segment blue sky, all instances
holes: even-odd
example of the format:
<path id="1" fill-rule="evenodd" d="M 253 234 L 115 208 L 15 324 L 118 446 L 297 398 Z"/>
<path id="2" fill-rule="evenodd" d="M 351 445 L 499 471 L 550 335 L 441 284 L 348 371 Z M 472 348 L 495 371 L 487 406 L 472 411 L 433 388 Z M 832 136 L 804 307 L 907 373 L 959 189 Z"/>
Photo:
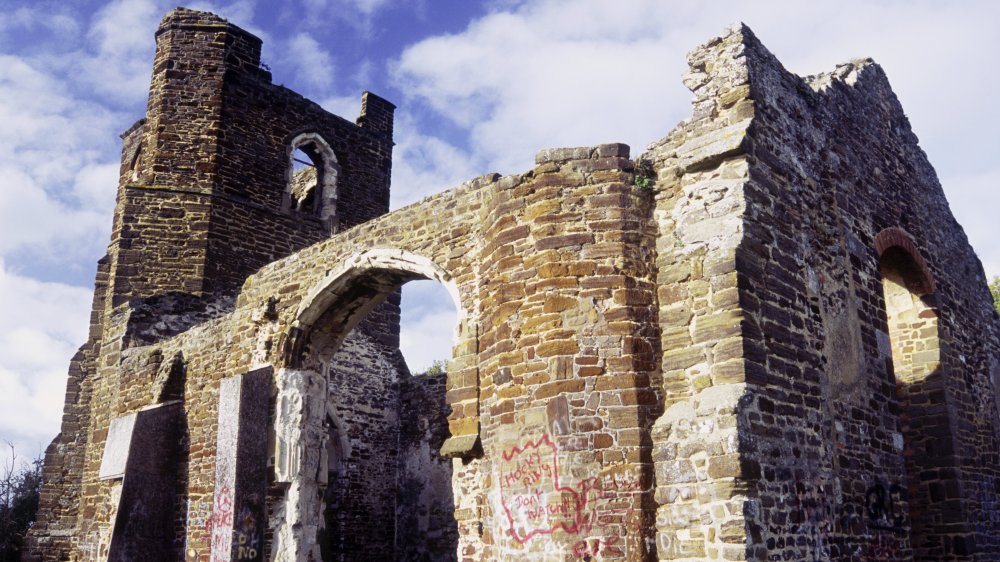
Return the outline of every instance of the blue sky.
<path id="1" fill-rule="evenodd" d="M 791 71 L 804 75 L 831 70 L 837 63 L 870 55 L 885 68 L 946 190 L 951 206 L 991 276 L 1000 274 L 1000 250 L 995 223 L 1000 203 L 1000 105 L 993 101 L 1000 84 L 996 54 L 1000 52 L 1000 3 L 925 1 L 776 1 L 554 0 L 473 2 L 454 0 L 295 0 L 279 3 L 239 0 L 232 2 L 191 2 L 187 7 L 212 10 L 264 39 L 263 59 L 280 82 L 350 119 L 357 115 L 361 90 L 369 89 L 398 104 L 392 202 L 394 209 L 487 172 L 520 173 L 530 168 L 538 148 L 620 142 L 631 144 L 633 157 L 690 113 L 690 94 L 681 84 L 686 52 L 738 20 L 746 22 Z M 58 431 L 68 360 L 85 338 L 95 263 L 108 244 L 120 148 L 118 134 L 144 114 L 157 23 L 177 1 L 121 0 L 110 2 L 0 2 L 0 439 L 14 442 L 23 455 L 35 455 Z M 407 285 L 405 295 L 404 355 L 419 368 L 448 355 L 454 315 L 447 295 L 432 283 Z"/>

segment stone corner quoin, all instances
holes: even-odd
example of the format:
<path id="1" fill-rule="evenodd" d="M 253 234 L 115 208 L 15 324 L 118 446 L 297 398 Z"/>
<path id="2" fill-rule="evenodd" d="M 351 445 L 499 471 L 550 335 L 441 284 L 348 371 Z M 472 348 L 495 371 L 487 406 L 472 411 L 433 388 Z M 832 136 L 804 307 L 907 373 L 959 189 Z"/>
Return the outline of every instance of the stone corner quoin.
<path id="1" fill-rule="evenodd" d="M 485 175 L 392 213 L 388 212 L 394 104 L 365 91 L 357 118 L 338 117 L 272 81 L 260 58 L 261 40 L 213 14 L 177 8 L 160 23 L 147 114 L 125 132 L 111 244 L 98 265 L 89 338 L 70 364 L 62 431 L 46 451 L 39 519 L 30 534 L 28 560 L 313 561 L 354 560 L 849 560 L 980 561 L 1000 559 L 1000 473 L 996 386 L 1000 380 L 1000 328 L 979 262 L 949 210 L 939 183 L 879 65 L 862 59 L 805 79 L 789 73 L 744 25 L 736 26 L 691 51 L 684 82 L 694 94 L 692 116 L 636 157 L 622 144 L 540 150 L 533 170 L 514 176 Z M 399 288 L 415 278 L 445 285 L 459 310 L 452 355 L 443 373 L 412 374 L 399 353 Z"/>

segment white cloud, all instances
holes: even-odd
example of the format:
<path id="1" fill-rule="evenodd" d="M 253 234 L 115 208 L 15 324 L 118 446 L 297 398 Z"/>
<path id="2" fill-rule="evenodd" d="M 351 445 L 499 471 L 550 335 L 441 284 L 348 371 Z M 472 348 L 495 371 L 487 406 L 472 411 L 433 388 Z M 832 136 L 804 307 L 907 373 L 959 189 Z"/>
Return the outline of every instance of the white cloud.
<path id="1" fill-rule="evenodd" d="M 11 266 L 31 259 L 32 267 L 47 266 L 70 277 L 89 277 L 90 264 L 101 254 L 106 243 L 117 178 L 117 165 L 101 160 L 108 157 L 117 158 L 117 130 L 122 117 L 102 105 L 81 99 L 66 80 L 57 76 L 58 69 L 45 68 L 45 57 L 26 58 L 0 54 L 0 121 L 5 124 L 0 129 L 0 222 L 4 231 L 0 237 L 0 258 L 6 257 Z"/>
<path id="2" fill-rule="evenodd" d="M 371 16 L 379 10 L 389 4 L 388 0 L 341 0 L 338 3 L 346 6 L 366 16 Z"/>
<path id="3" fill-rule="evenodd" d="M 416 123 L 410 115 L 404 112 L 397 112 L 394 130 L 396 145 L 393 152 L 393 161 L 391 198 L 393 209 L 413 203 L 425 197 L 459 185 L 463 182 L 483 174 L 483 161 L 476 158 L 468 152 L 440 138 L 420 133 Z"/>
<path id="4" fill-rule="evenodd" d="M 57 283 L 45 283 L 15 274 L 0 260 L 0 345 L 0 439 L 13 441 L 20 456 L 33 457 L 46 446 L 59 430 L 69 360 L 86 340 L 89 320 L 90 290 Z"/>
<path id="5" fill-rule="evenodd" d="M 410 370 L 413 374 L 425 372 L 435 360 L 450 360 L 452 353 L 457 316 L 453 301 L 444 286 L 435 281 L 414 281 L 404 285 L 402 290 L 400 348 Z"/>
<path id="6" fill-rule="evenodd" d="M 0 20 L 0 32 L 12 29 L 26 29 L 31 30 L 42 28 L 61 34 L 64 38 L 68 36 L 75 36 L 79 31 L 79 24 L 71 15 L 48 9 L 21 7 L 6 13 L 4 18 Z"/>
<path id="7" fill-rule="evenodd" d="M 396 68 L 396 75 L 417 102 L 426 103 L 444 118 L 469 130 L 472 153 L 481 155 L 490 167 L 503 173 L 518 173 L 531 165 L 535 151 L 548 146 L 572 146 L 617 141 L 632 142 L 634 151 L 666 132 L 679 115 L 687 110 L 687 94 L 677 79 L 683 68 L 683 49 L 672 46 L 668 13 L 659 3 L 646 4 L 643 10 L 622 9 L 618 4 L 593 1 L 570 9 L 558 2 L 542 2 L 523 6 L 511 13 L 494 13 L 476 21 L 464 33 L 425 40 L 405 51 Z M 677 59 L 667 66 L 659 62 L 672 52 Z M 658 22 L 666 33 L 657 36 L 651 32 Z"/>
<path id="8" fill-rule="evenodd" d="M 31 178 L 23 172 L 4 163 L 0 163 L 0 185 L 6 186 L 0 192 L 0 221 L 3 225 L 4 236 L 0 238 L 0 256 L 27 248 L 50 248 L 54 245 L 72 251 L 74 255 L 61 257 L 79 259 L 93 249 L 99 233 L 109 227 L 108 216 L 109 208 L 75 208 L 67 206 L 49 195 Z M 90 192 L 97 191 L 88 186 Z"/>
<path id="9" fill-rule="evenodd" d="M 321 107 L 327 111 L 351 121 L 360 113 L 360 105 L 361 95 L 347 95 L 345 96 L 332 96 L 327 98 L 320 102 Z"/>
<path id="10" fill-rule="evenodd" d="M 306 89 L 320 91 L 327 90 L 331 88 L 335 74 L 335 66 L 332 58 L 314 38 L 306 33 L 298 33 L 288 41 L 286 51 L 281 62 L 295 69 L 295 80 Z"/>
<path id="11" fill-rule="evenodd" d="M 41 72 L 25 59 L 0 54 L 0 121 L 5 124 L 0 129 L 0 222 L 3 226 L 3 234 L 0 238 L 0 257 L 28 248 L 48 248 L 39 254 L 51 260 L 72 261 L 97 256 L 106 240 L 117 180 L 117 165 L 98 161 L 110 150 L 115 150 L 114 115 L 103 107 L 75 99 L 64 83 L 48 73 Z"/>
<path id="12" fill-rule="evenodd" d="M 375 38 L 375 20 L 378 15 L 390 7 L 397 9 L 402 5 L 409 3 L 413 0 L 396 0 L 392 2 L 388 0 L 302 0 L 301 12 L 296 14 L 298 27 L 308 26 L 312 28 L 321 29 L 328 33 L 334 24 L 344 24 L 352 28 L 364 39 L 370 40 Z"/>
<path id="13" fill-rule="evenodd" d="M 394 65 L 396 78 L 411 98 L 402 103 L 427 108 L 469 134 L 468 152 L 486 163 L 486 168 L 513 174 L 530 168 L 537 148 L 586 145 L 619 141 L 630 144 L 633 157 L 690 113 L 690 93 L 680 85 L 680 75 L 687 69 L 684 53 L 741 19 L 746 22 L 789 69 L 802 75 L 829 71 L 838 63 L 870 55 L 884 67 L 931 159 L 943 176 L 990 172 L 1000 145 L 992 126 L 1000 122 L 1000 106 L 988 101 L 990 93 L 1000 90 L 1000 74 L 992 71 L 1000 41 L 993 24 L 1000 19 L 1000 3 L 883 3 L 879 4 L 850 0 L 835 3 L 743 2 L 682 3 L 641 0 L 613 3 L 600 0 L 543 0 L 515 4 L 509 11 L 492 13 L 472 23 L 462 33 L 428 38 L 408 48 Z M 973 244 L 984 257 L 997 254 L 996 235 L 975 225 L 966 225 Z M 404 166 L 411 166 L 424 184 L 450 185 L 451 181 L 432 177 L 435 172 L 448 172 L 447 166 L 419 166 L 403 155 Z M 976 204 L 992 209 L 1000 208 L 1000 190 L 980 191 Z M 962 207 L 965 193 L 955 190 L 953 182 L 944 182 L 953 206 Z"/>
<path id="14" fill-rule="evenodd" d="M 81 67 L 69 75 L 111 100 L 126 104 L 144 99 L 148 91 L 151 63 L 156 45 L 149 31 L 155 29 L 164 12 L 153 0 L 117 0 L 108 4 L 93 17 L 88 37 L 94 52 L 81 52 L 77 60 L 67 62 Z"/>

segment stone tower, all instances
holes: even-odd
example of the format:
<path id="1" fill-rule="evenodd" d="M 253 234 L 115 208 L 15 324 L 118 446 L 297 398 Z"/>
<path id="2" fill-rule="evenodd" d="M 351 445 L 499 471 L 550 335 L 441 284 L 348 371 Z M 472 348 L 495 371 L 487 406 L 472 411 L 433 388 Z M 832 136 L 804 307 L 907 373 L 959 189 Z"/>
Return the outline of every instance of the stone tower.
<path id="1" fill-rule="evenodd" d="M 63 430 L 46 452 L 45 487 L 40 509 L 38 552 L 66 557 L 70 529 L 77 531 L 95 514 L 84 496 L 86 442 L 107 437 L 105 412 L 113 416 L 130 401 L 120 390 L 131 383 L 118 375 L 102 376 L 96 358 L 107 350 L 108 342 L 124 336 L 132 346 L 181 331 L 221 310 L 232 307 L 234 295 L 250 274 L 264 265 L 388 211 L 394 105 L 368 91 L 362 94 L 360 115 L 354 123 L 326 111 L 317 104 L 284 87 L 271 83 L 271 74 L 261 63 L 261 39 L 210 13 L 178 8 L 164 16 L 156 33 L 156 48 L 146 115 L 124 132 L 119 185 L 108 254 L 99 261 L 89 339 L 71 363 Z M 391 299 L 364 328 L 390 344 L 398 339 L 398 300 Z M 179 439 L 171 414 L 154 423 L 171 427 L 167 434 Z M 169 402 L 181 391 L 162 388 L 156 402 Z M 163 374 L 178 377 L 179 364 L 165 359 Z M 108 547 L 94 543 L 81 550 L 85 559 Z M 171 455 L 173 446 L 161 441 L 156 452 Z M 94 400 L 108 404 L 107 411 L 94 411 Z M 155 371 L 163 358 L 148 366 Z"/>
<path id="2" fill-rule="evenodd" d="M 270 82 L 270 72 L 260 65 L 261 40 L 209 13 L 178 9 L 165 16 L 156 34 L 157 46 L 146 116 L 122 135 L 124 143 L 120 185 L 110 249 L 111 306 L 133 299 L 178 292 L 201 297 L 231 293 L 256 269 L 339 230 L 371 219 L 388 211 L 392 140 L 393 105 L 368 92 L 362 97 L 362 112 L 356 124 L 328 113 L 315 103 Z M 317 172 L 315 193 L 302 194 L 292 188 L 293 157 L 296 150 L 305 152 Z"/>

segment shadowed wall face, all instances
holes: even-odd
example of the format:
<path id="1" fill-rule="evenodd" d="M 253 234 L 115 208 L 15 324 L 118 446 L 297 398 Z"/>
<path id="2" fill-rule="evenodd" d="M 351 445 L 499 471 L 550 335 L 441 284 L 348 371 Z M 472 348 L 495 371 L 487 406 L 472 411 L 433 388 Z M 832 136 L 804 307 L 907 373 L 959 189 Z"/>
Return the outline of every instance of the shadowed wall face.
<path id="1" fill-rule="evenodd" d="M 881 490 L 887 501 L 869 501 L 873 507 L 908 505 L 908 513 L 895 513 L 890 510 L 878 509 L 871 514 L 888 528 L 904 528 L 908 517 L 915 560 L 933 560 L 940 549 L 939 541 L 948 535 L 949 526 L 961 517 L 959 484 L 950 473 L 955 462 L 948 408 L 941 369 L 938 316 L 932 291 L 933 281 L 908 251 L 897 245 L 883 251 L 879 263 L 891 349 L 893 373 L 900 405 L 900 418 L 906 470 L 906 490 Z M 951 537 L 956 542 L 955 553 L 968 554 L 964 540 Z"/>

